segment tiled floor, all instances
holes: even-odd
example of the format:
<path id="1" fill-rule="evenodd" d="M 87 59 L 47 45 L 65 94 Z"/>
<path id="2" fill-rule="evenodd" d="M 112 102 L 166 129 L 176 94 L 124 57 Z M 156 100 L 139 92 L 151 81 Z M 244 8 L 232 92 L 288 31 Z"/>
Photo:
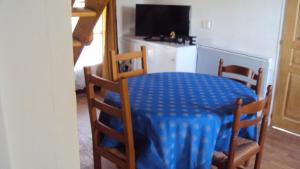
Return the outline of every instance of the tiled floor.
<path id="1" fill-rule="evenodd" d="M 261 168 L 264 169 L 300 169 L 300 138 L 271 128 L 269 128 L 268 132 L 265 146 L 265 150 L 263 158 L 263 162 Z M 83 94 L 77 96 L 78 123 L 80 150 L 81 169 L 93 169 L 93 164 L 91 136 L 90 126 L 89 121 L 88 110 L 85 95 Z M 116 169 L 112 164 L 104 159 L 103 161 L 103 165 L 102 169 Z M 248 168 L 253 168 L 253 159 L 252 163 Z"/>

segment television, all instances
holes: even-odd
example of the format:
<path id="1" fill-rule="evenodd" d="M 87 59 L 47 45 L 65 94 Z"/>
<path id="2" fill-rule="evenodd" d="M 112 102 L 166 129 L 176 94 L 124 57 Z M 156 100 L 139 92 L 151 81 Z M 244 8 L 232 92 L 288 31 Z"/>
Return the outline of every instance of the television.
<path id="1" fill-rule="evenodd" d="M 170 33 L 174 31 L 176 35 L 185 36 L 189 36 L 190 18 L 190 6 L 172 5 L 163 5 L 141 4 L 136 4 L 136 17 L 135 32 L 136 36 L 145 36 L 149 37 L 162 36 L 170 36 Z"/>

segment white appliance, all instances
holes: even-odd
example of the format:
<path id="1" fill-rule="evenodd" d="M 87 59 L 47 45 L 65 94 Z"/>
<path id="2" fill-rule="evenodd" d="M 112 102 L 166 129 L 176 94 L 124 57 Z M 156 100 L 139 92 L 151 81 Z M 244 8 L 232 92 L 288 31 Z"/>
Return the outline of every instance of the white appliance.
<path id="1" fill-rule="evenodd" d="M 267 85 L 272 83 L 273 79 L 272 78 L 273 67 L 272 64 L 272 60 L 271 58 L 263 57 L 259 57 L 233 52 L 215 48 L 203 46 L 199 46 L 198 49 L 197 70 L 197 72 L 202 73 L 214 75 L 217 75 L 218 71 L 218 67 L 220 58 L 224 58 L 224 65 L 230 65 L 232 64 L 239 65 L 250 68 L 256 71 L 261 67 L 264 69 L 263 76 L 262 91 L 264 95 L 265 91 L 266 93 Z"/>

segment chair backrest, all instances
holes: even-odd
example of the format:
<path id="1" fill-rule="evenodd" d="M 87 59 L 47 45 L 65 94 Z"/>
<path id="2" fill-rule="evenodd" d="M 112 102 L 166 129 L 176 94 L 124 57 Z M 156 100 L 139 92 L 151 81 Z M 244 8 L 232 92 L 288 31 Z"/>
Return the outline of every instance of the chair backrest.
<path id="1" fill-rule="evenodd" d="M 143 46 L 141 47 L 141 51 L 132 52 L 121 54 L 116 54 L 116 52 L 115 51 L 111 51 L 112 70 L 113 76 L 113 80 L 115 81 L 121 78 L 126 78 L 143 74 L 146 74 L 147 72 L 147 65 L 146 52 L 146 48 L 147 47 Z M 119 66 L 120 66 L 120 61 L 129 61 L 134 59 L 138 59 L 140 58 L 141 60 L 141 69 L 138 69 L 125 72 L 121 72 L 120 70 L 121 70 Z"/>
<path id="2" fill-rule="evenodd" d="M 273 86 L 269 85 L 267 91 L 266 97 L 264 99 L 250 103 L 246 105 L 242 106 L 243 102 L 241 98 L 237 99 L 236 103 L 237 107 L 234 113 L 234 120 L 232 129 L 232 133 L 230 145 L 229 156 L 228 165 L 232 165 L 237 145 L 238 132 L 240 128 L 244 128 L 255 125 L 257 126 L 261 122 L 259 137 L 258 144 L 261 150 L 263 148 L 264 144 L 265 137 L 266 131 L 268 125 L 268 121 L 271 101 L 272 99 L 272 87 Z M 255 114 L 257 113 L 257 117 L 253 119 L 249 120 L 243 120 L 239 119 L 244 115 Z M 258 111 L 262 113 L 259 115 Z"/>
<path id="3" fill-rule="evenodd" d="M 131 115 L 129 98 L 128 93 L 128 83 L 127 79 L 121 79 L 115 82 L 110 81 L 102 78 L 91 73 L 91 67 L 85 67 L 84 69 L 88 102 L 90 119 L 92 134 L 94 151 L 104 157 L 112 161 L 118 166 L 122 168 L 135 168 L 135 156 L 133 136 L 132 123 Z M 102 135 L 106 135 L 121 142 L 125 147 L 125 154 L 126 160 L 120 158 L 106 148 L 101 146 L 100 139 Z M 98 86 L 102 89 L 104 89 L 115 92 L 120 94 L 121 108 L 110 105 L 101 100 L 96 98 L 95 95 L 94 86 Z M 97 114 L 97 109 L 101 111 L 101 113 L 106 113 L 116 118 L 120 118 L 122 120 L 124 128 L 123 132 L 121 133 L 106 125 L 99 121 Z"/>
<path id="4" fill-rule="evenodd" d="M 248 68 L 242 66 L 234 65 L 223 66 L 224 61 L 222 60 L 224 59 L 220 59 L 219 63 L 218 72 L 218 76 L 223 76 L 223 73 L 230 73 L 235 74 L 246 77 L 248 80 L 239 79 L 234 77 L 231 77 L 229 78 L 244 84 L 255 91 L 258 97 L 261 93 L 262 81 L 263 69 L 261 68 L 260 67 L 257 73 L 256 72 Z M 257 82 L 254 84 L 250 83 L 249 81 L 250 80 L 253 80 Z"/>

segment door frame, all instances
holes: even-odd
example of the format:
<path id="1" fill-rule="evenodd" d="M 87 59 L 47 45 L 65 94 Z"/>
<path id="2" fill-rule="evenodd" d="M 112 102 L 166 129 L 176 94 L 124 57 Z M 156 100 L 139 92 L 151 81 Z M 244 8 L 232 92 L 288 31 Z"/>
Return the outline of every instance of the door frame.
<path id="1" fill-rule="evenodd" d="M 274 74 L 274 79 L 273 84 L 274 88 L 273 89 L 275 93 L 274 92 L 273 99 L 271 105 L 270 122 L 269 120 L 270 125 L 281 131 L 298 136 L 300 136 L 299 134 L 284 128 L 277 127 L 276 125 L 274 126 L 273 126 L 273 122 L 272 115 L 274 112 L 273 108 L 276 106 L 272 105 L 275 103 L 275 97 L 278 96 L 278 93 L 276 93 L 278 89 L 277 90 L 277 85 L 278 77 L 280 73 L 280 61 L 283 59 L 281 58 L 284 54 L 281 48 L 281 46 L 283 42 L 283 37 L 285 25 L 285 15 L 288 11 L 287 10 L 287 5 L 288 0 L 283 0 L 282 9 L 281 19 L 280 36 L 279 36 L 280 38 L 277 51 L 278 54 L 276 60 L 275 59 L 276 63 L 275 66 L 276 66 Z"/>
<path id="2" fill-rule="evenodd" d="M 277 80 L 278 80 L 279 69 L 281 56 L 281 47 L 283 34 L 284 22 L 286 7 L 286 1 L 288 0 L 282 0 L 281 8 L 280 23 L 278 26 L 279 28 L 277 44 L 277 49 L 275 58 L 273 59 L 274 69 L 273 75 L 270 76 L 273 76 L 273 80 L 272 82 L 274 93 L 272 97 L 272 102 L 271 102 L 269 118 L 269 123 L 268 125 L 270 126 L 272 121 L 272 117 L 274 104 L 274 99 L 276 95 Z"/>

